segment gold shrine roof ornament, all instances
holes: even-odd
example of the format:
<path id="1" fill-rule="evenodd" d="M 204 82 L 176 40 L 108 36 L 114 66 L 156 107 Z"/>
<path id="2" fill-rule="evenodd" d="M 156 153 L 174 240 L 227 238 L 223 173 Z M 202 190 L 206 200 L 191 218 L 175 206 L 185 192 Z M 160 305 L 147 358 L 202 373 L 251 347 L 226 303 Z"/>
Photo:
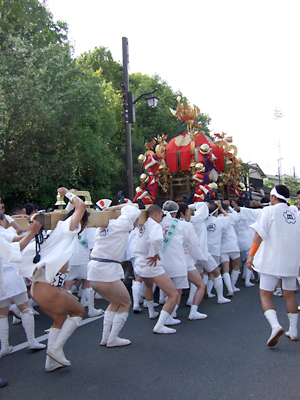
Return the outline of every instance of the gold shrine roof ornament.
<path id="1" fill-rule="evenodd" d="M 187 124 L 187 126 L 190 126 L 194 124 L 200 112 L 200 110 L 197 106 L 185 105 L 181 103 L 180 102 L 181 98 L 179 95 L 177 98 L 177 102 L 178 102 L 176 110 L 173 110 L 170 108 L 171 113 L 181 122 Z"/>

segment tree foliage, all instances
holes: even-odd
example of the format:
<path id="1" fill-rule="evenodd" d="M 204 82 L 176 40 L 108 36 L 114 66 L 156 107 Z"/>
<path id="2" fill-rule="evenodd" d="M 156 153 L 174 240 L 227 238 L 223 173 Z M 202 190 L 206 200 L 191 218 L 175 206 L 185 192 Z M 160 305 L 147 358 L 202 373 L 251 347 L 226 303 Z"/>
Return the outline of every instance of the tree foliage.
<path id="1" fill-rule="evenodd" d="M 82 190 L 90 190 L 94 202 L 102 197 L 116 198 L 116 193 L 121 189 L 126 195 L 125 134 L 121 88 L 122 76 L 119 63 L 115 61 L 107 47 L 98 47 L 74 59 L 72 55 L 73 50 L 68 41 L 68 26 L 62 21 L 54 22 L 51 14 L 45 6 L 45 0 L 0 0 L 0 195 L 9 207 L 16 203 L 34 201 L 45 208 L 54 204 L 57 186 L 73 187 Z M 158 108 L 150 109 L 143 98 L 136 105 L 136 123 L 132 124 L 132 145 L 135 183 L 139 183 L 140 166 L 137 162 L 137 156 L 145 151 L 144 144 L 159 135 L 166 134 L 169 139 L 184 132 L 186 128 L 170 113 L 170 108 L 176 109 L 178 94 L 186 104 L 187 100 L 180 92 L 174 92 L 163 78 L 136 73 L 130 75 L 130 89 L 136 98 L 142 93 L 151 91 L 157 86 Z M 208 134 L 209 115 L 200 114 L 198 119 L 201 123 L 202 132 Z"/>
<path id="2" fill-rule="evenodd" d="M 300 185 L 297 178 L 295 177 L 284 177 L 284 180 L 283 184 L 287 186 L 289 188 L 290 192 L 291 195 L 296 196 L 297 191 L 300 190 Z"/>
<path id="3" fill-rule="evenodd" d="M 21 0 L 17 2 L 7 2 L 17 7 L 17 11 L 21 13 L 28 11 L 29 17 L 29 27 L 37 27 L 20 29 L 17 19 L 10 18 L 10 13 L 16 13 L 16 9 L 6 8 L 7 13 L 2 15 L 2 20 L 5 31 L 1 30 L 0 81 L 0 103 L 1 107 L 0 118 L 0 180 L 2 196 L 9 205 L 15 202 L 35 201 L 47 206 L 53 205 L 53 197 L 58 186 L 63 185 L 91 191 L 94 197 L 111 196 L 111 189 L 121 167 L 118 157 L 111 149 L 110 143 L 113 139 L 116 128 L 115 117 L 115 93 L 111 86 L 98 74 L 82 70 L 71 56 L 71 50 L 60 27 L 53 24 L 51 16 L 38 1 Z M 36 41 L 37 34 L 42 35 L 44 39 Z"/>

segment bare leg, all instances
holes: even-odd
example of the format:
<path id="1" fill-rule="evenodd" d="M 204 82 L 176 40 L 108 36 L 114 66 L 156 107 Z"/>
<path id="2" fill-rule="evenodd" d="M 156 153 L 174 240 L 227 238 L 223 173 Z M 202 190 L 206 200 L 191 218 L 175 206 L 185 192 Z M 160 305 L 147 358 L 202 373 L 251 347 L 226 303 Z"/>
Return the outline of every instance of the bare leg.
<path id="1" fill-rule="evenodd" d="M 283 294 L 286 305 L 287 314 L 288 313 L 298 313 L 298 306 L 295 298 L 294 291 L 283 290 Z"/>
<path id="2" fill-rule="evenodd" d="M 60 329 L 65 320 L 67 315 L 74 317 L 78 316 L 82 318 L 85 311 L 83 306 L 77 301 L 75 297 L 63 289 L 59 287 L 52 286 L 49 284 L 42 282 L 36 282 L 34 288 L 33 298 L 39 305 L 47 315 L 51 317 L 54 321 L 53 327 Z"/>
<path id="3" fill-rule="evenodd" d="M 173 311 L 177 302 L 178 297 L 178 293 L 172 281 L 169 276 L 165 273 L 153 278 L 152 279 L 157 286 L 165 292 L 168 297 L 168 298 L 162 309 L 168 313 L 171 314 Z"/>
<path id="4" fill-rule="evenodd" d="M 122 313 L 128 313 L 131 305 L 131 300 L 128 291 L 126 287 L 121 280 L 111 282 L 90 282 L 94 290 L 110 303 L 108 307 L 107 306 L 107 311 Z"/>
<path id="5" fill-rule="evenodd" d="M 233 267 L 231 273 L 231 281 L 232 287 L 234 292 L 239 291 L 241 290 L 235 286 L 239 276 L 240 264 L 240 257 L 236 258 L 237 259 L 232 260 L 232 263 Z"/>
<path id="6" fill-rule="evenodd" d="M 145 292 L 144 290 L 145 295 L 145 299 L 146 303 L 145 303 L 148 309 L 149 318 L 152 319 L 154 319 L 160 314 L 154 310 L 154 306 L 153 289 L 153 280 L 149 278 L 144 278 L 145 288 Z"/>
<path id="7" fill-rule="evenodd" d="M 165 273 L 164 273 L 156 277 L 152 278 L 156 285 L 167 294 L 168 298 L 164 305 L 162 309 L 158 320 L 153 330 L 154 333 L 163 334 L 167 334 L 176 333 L 176 330 L 171 328 L 166 327 L 165 324 L 170 317 L 170 315 L 174 309 L 178 299 L 178 293 L 172 281 L 169 276 Z"/>
<path id="8" fill-rule="evenodd" d="M 274 310 L 276 310 L 274 303 L 272 302 L 272 298 L 273 292 L 267 291 L 260 289 L 260 297 L 261 305 L 263 312 L 264 312 L 271 309 Z"/>

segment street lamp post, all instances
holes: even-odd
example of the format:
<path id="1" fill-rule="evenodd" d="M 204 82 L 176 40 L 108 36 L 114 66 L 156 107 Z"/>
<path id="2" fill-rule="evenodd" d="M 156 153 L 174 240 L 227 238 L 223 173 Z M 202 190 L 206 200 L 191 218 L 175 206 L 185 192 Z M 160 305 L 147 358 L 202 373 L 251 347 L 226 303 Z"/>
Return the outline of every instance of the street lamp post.
<path id="1" fill-rule="evenodd" d="M 152 95 L 157 91 L 157 87 L 152 92 L 142 93 L 134 102 L 134 97 L 133 93 L 129 92 L 129 81 L 128 66 L 129 62 L 128 41 L 127 37 L 122 37 L 122 44 L 123 66 L 122 70 L 123 74 L 123 81 L 122 85 L 123 91 L 123 100 L 125 123 L 125 138 L 126 160 L 127 193 L 127 197 L 131 200 L 134 198 L 133 183 L 133 166 L 132 157 L 131 134 L 131 128 L 130 123 L 135 122 L 135 105 L 142 97 Z M 152 107 L 156 107 L 158 99 L 154 95 L 146 99 L 149 106 Z"/>

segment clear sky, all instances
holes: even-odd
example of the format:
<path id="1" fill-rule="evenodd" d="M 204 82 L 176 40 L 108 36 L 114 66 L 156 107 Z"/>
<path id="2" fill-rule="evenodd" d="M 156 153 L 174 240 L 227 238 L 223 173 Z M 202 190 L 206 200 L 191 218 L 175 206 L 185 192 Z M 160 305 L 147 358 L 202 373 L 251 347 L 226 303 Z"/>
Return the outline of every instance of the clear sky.
<path id="1" fill-rule="evenodd" d="M 55 21 L 64 20 L 69 26 L 69 36 L 75 47 L 75 56 L 103 45 L 110 50 L 114 60 L 122 62 L 122 37 L 127 37 L 129 42 L 129 73 L 140 72 L 151 76 L 156 73 L 168 83 L 174 90 L 178 90 L 212 119 L 210 126 L 212 133 L 224 132 L 233 137 L 233 142 L 238 148 L 238 156 L 245 162 L 258 163 L 266 174 L 278 174 L 278 161 L 281 157 L 282 173 L 292 174 L 295 167 L 296 175 L 300 176 L 300 132 L 298 119 L 300 108 L 300 58 L 299 54 L 300 40 L 300 0 L 191 0 L 187 1 L 169 0 L 111 0 L 47 0 L 47 7 L 52 13 Z M 283 117 L 275 121 L 274 111 L 276 107 L 281 110 Z"/>

